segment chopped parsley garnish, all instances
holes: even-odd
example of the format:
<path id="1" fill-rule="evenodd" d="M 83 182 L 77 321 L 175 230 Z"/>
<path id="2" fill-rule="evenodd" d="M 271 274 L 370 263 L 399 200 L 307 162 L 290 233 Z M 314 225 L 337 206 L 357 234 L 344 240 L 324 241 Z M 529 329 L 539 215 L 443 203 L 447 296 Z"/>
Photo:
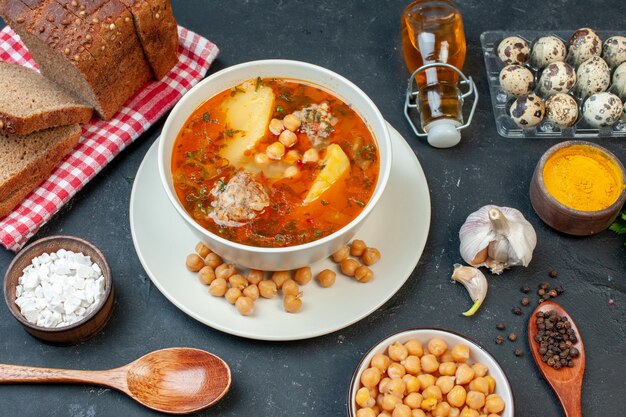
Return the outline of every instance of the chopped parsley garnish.
<path id="1" fill-rule="evenodd" d="M 277 105 L 276 107 L 276 111 L 280 113 L 284 113 L 285 110 L 283 106 L 281 105 Z"/>
<path id="2" fill-rule="evenodd" d="M 227 186 L 223 178 L 219 178 L 217 182 L 218 190 L 220 192 L 224 192 Z"/>
<path id="3" fill-rule="evenodd" d="M 242 89 L 238 87 L 234 87 L 231 91 L 230 96 L 232 97 L 239 93 L 243 93 L 246 92 Z"/>
<path id="4" fill-rule="evenodd" d="M 255 91 L 257 91 L 259 87 L 261 87 L 265 85 L 261 77 L 257 77 L 255 85 Z"/>
<path id="5" fill-rule="evenodd" d="M 292 97 L 290 93 L 286 92 L 279 94 L 279 99 L 284 100 L 282 101 L 290 102 L 292 101 Z"/>
<path id="6" fill-rule="evenodd" d="M 323 232 L 319 229 L 314 229 L 314 235 L 315 237 L 319 237 L 321 236 Z"/>
<path id="7" fill-rule="evenodd" d="M 210 113 L 208 112 L 204 112 L 203 115 L 203 120 L 208 123 L 211 119 L 210 118 Z"/>
<path id="8" fill-rule="evenodd" d="M 354 200 L 357 205 L 361 207 L 365 206 L 365 203 L 363 201 L 359 200 Z"/>
<path id="9" fill-rule="evenodd" d="M 322 199 L 321 201 L 320 199 L 320 201 L 323 206 L 326 206 L 330 203 L 327 201 Z"/>
<path id="10" fill-rule="evenodd" d="M 238 133 L 239 133 L 243 132 L 241 130 L 233 129 L 227 129 L 225 130 L 224 131 L 224 135 L 231 137 Z"/>

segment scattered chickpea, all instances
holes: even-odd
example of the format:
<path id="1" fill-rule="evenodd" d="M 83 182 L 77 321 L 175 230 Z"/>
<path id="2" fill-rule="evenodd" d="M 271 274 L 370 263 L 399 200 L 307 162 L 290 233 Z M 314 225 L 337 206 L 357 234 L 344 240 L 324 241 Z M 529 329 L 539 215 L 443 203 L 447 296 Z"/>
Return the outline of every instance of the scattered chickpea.
<path id="1" fill-rule="evenodd" d="M 199 255 L 194 253 L 195 254 L 189 254 L 186 259 L 186 265 L 187 269 L 193 272 L 198 272 L 205 264 L 203 260 Z"/>
<path id="2" fill-rule="evenodd" d="M 371 407 L 375 405 L 375 399 L 373 398 L 372 397 L 368 388 L 364 386 L 359 389 L 356 394 L 355 398 L 355 402 L 361 407 Z"/>
<path id="3" fill-rule="evenodd" d="M 258 165 L 263 166 L 269 164 L 270 160 L 270 159 L 267 154 L 263 153 L 257 153 L 254 158 L 255 161 Z"/>
<path id="4" fill-rule="evenodd" d="M 465 364 L 461 364 L 457 369 L 456 374 L 455 372 L 456 378 L 456 385 L 464 385 L 470 382 L 474 378 L 475 374 L 474 370 Z"/>
<path id="5" fill-rule="evenodd" d="M 291 131 L 289 130 L 284 130 L 279 136 L 279 141 L 285 148 L 289 148 L 293 146 L 297 141 L 297 135 Z"/>
<path id="6" fill-rule="evenodd" d="M 423 356 L 423 346 L 421 342 L 415 339 L 411 339 L 405 343 L 405 347 L 407 348 L 408 352 L 410 355 L 414 355 L 419 357 Z"/>
<path id="7" fill-rule="evenodd" d="M 392 413 L 392 417 L 411 417 L 412 413 L 410 407 L 406 405 L 402 404 L 397 404 Z"/>
<path id="8" fill-rule="evenodd" d="M 220 297 L 224 296 L 228 288 L 227 281 L 221 278 L 217 278 L 210 283 L 209 289 L 209 293 L 214 296 Z"/>
<path id="9" fill-rule="evenodd" d="M 357 411 L 356 416 L 357 417 L 377 417 L 377 413 L 371 408 L 367 407 L 365 408 L 361 408 Z"/>
<path id="10" fill-rule="evenodd" d="M 485 404 L 485 395 L 482 393 L 470 390 L 467 394 L 466 399 L 466 405 L 473 409 L 478 410 L 482 408 Z"/>
<path id="11" fill-rule="evenodd" d="M 377 368 L 382 372 L 386 372 L 386 371 L 388 367 L 391 362 L 391 360 L 387 355 L 378 353 L 373 356 L 369 366 Z"/>
<path id="12" fill-rule="evenodd" d="M 294 280 L 290 279 L 287 279 L 283 284 L 281 288 L 282 290 L 283 295 L 295 295 L 300 292 L 300 289 L 298 285 Z"/>
<path id="13" fill-rule="evenodd" d="M 265 273 L 262 271 L 253 269 L 248 272 L 247 279 L 250 284 L 253 284 L 258 285 L 264 278 Z"/>
<path id="14" fill-rule="evenodd" d="M 450 412 L 448 415 L 448 417 L 460 417 L 461 410 L 460 409 L 456 407 L 452 407 L 450 410 Z M 500 416 L 495 416 L 498 417 Z"/>
<path id="15" fill-rule="evenodd" d="M 412 355 L 408 355 L 402 362 L 408 374 L 417 375 L 421 370 L 421 361 L 419 357 Z M 405 349 L 407 348 L 403 346 Z M 408 349 L 407 352 L 408 354 Z"/>
<path id="16" fill-rule="evenodd" d="M 241 296 L 236 299 L 235 306 L 239 312 L 241 314 L 245 316 L 252 314 L 254 307 L 254 302 L 252 298 L 245 296 Z"/>
<path id="17" fill-rule="evenodd" d="M 415 409 L 413 410 L 412 411 L 412 417 L 427 417 L 426 414 L 423 410 L 419 409 Z"/>
<path id="18" fill-rule="evenodd" d="M 306 150 L 303 155 L 302 160 L 303 163 L 307 163 L 312 162 L 310 163 L 315 163 L 319 161 L 319 154 L 317 150 L 313 148 L 309 148 L 311 149 Z"/>
<path id="19" fill-rule="evenodd" d="M 430 353 L 438 357 L 442 355 L 446 352 L 448 348 L 447 343 L 443 340 L 439 338 L 432 338 L 428 343 L 428 349 Z"/>
<path id="20" fill-rule="evenodd" d="M 439 402 L 431 414 L 435 417 L 448 417 L 451 409 L 450 405 L 446 402 Z"/>
<path id="21" fill-rule="evenodd" d="M 386 393 L 394 395 L 402 398 L 405 392 L 406 388 L 406 384 L 403 379 L 399 378 L 391 378 L 390 382 L 386 386 Z"/>
<path id="22" fill-rule="evenodd" d="M 291 313 L 295 313 L 300 310 L 302 306 L 302 302 L 301 297 L 302 293 L 294 295 L 287 295 L 284 297 L 283 304 L 285 311 Z"/>
<path id="23" fill-rule="evenodd" d="M 344 245 L 332 255 L 333 262 L 340 263 L 347 259 L 349 255 L 350 249 L 349 247 Z"/>
<path id="24" fill-rule="evenodd" d="M 455 362 L 451 352 L 450 350 L 447 350 L 444 354 L 440 356 L 439 360 L 441 363 L 448 362 Z"/>
<path id="25" fill-rule="evenodd" d="M 237 300 L 238 298 L 242 296 L 242 293 L 240 289 L 230 287 L 226 292 L 224 296 L 229 303 L 234 304 Z"/>
<path id="26" fill-rule="evenodd" d="M 433 398 L 437 399 L 438 402 L 442 400 L 442 394 L 441 390 L 438 386 L 434 385 L 433 385 L 426 387 L 422 392 L 422 394 L 424 398 Z"/>
<path id="27" fill-rule="evenodd" d="M 422 390 L 429 386 L 431 386 L 435 384 L 436 383 L 436 379 L 433 375 L 429 374 L 421 374 L 417 376 L 417 377 L 420 382 L 420 385 Z"/>
<path id="28" fill-rule="evenodd" d="M 423 402 L 423 397 L 420 393 L 416 392 L 410 392 L 404 399 L 404 403 L 412 409 L 416 409 L 420 407 L 422 400 Z"/>
<path id="29" fill-rule="evenodd" d="M 276 296 L 277 292 L 277 288 L 276 283 L 270 280 L 264 280 L 258 283 L 258 285 L 260 296 L 264 298 L 272 298 Z"/>
<path id="30" fill-rule="evenodd" d="M 408 355 L 408 351 L 406 347 L 399 342 L 395 342 L 395 343 L 389 346 L 388 349 L 389 358 L 394 361 L 400 362 L 406 359 Z"/>
<path id="31" fill-rule="evenodd" d="M 364 251 L 361 257 L 361 259 L 365 265 L 369 266 L 374 264 L 379 261 L 381 255 L 378 249 L 370 247 L 367 247 Z"/>
<path id="32" fill-rule="evenodd" d="M 364 387 L 371 388 L 378 385 L 381 379 L 381 372 L 379 368 L 371 367 L 364 370 L 361 375 L 360 379 L 361 383 Z"/>
<path id="33" fill-rule="evenodd" d="M 488 369 L 486 366 L 478 362 L 471 365 L 472 370 L 474 370 L 475 376 L 479 377 L 483 377 L 487 375 L 488 371 Z"/>
<path id="34" fill-rule="evenodd" d="M 464 363 L 469 359 L 469 346 L 466 345 L 462 343 L 455 345 L 451 352 L 453 358 L 455 362 Z"/>
<path id="35" fill-rule="evenodd" d="M 387 389 L 391 381 L 391 378 L 387 377 L 383 377 L 378 385 L 378 389 L 381 394 L 385 394 L 388 393 L 388 389 Z"/>
<path id="36" fill-rule="evenodd" d="M 248 281 L 242 275 L 238 274 L 234 274 L 229 277 L 228 280 L 229 283 L 232 288 L 238 288 L 238 289 L 242 290 L 248 286 Z"/>
<path id="37" fill-rule="evenodd" d="M 361 257 L 363 254 L 367 246 L 363 240 L 356 239 L 354 240 L 353 240 L 350 246 L 350 255 L 356 257 Z"/>
<path id="38" fill-rule="evenodd" d="M 234 265 L 230 264 L 224 264 L 224 263 L 216 267 L 215 270 L 215 274 L 217 278 L 221 278 L 226 280 L 237 272 Z"/>
<path id="39" fill-rule="evenodd" d="M 456 407 L 461 407 L 465 405 L 466 399 L 467 394 L 465 388 L 459 385 L 455 385 L 452 389 L 446 396 L 447 401 L 451 406 Z"/>
<path id="40" fill-rule="evenodd" d="M 494 378 L 488 375 L 484 377 L 488 382 L 489 389 L 489 393 L 491 394 L 495 391 L 495 387 L 496 383 Z"/>
<path id="41" fill-rule="evenodd" d="M 341 270 L 344 275 L 352 277 L 355 275 L 356 270 L 360 265 L 356 260 L 348 258 L 341 262 L 340 267 Z"/>
<path id="42" fill-rule="evenodd" d="M 440 376 L 437 380 L 435 384 L 439 387 L 441 391 L 444 395 L 449 393 L 451 391 L 455 384 L 455 378 L 452 376 Z"/>
<path id="43" fill-rule="evenodd" d="M 365 283 L 366 283 L 372 280 L 374 276 L 373 272 L 369 267 L 362 265 L 357 268 L 356 269 L 354 275 L 358 282 Z"/>
<path id="44" fill-rule="evenodd" d="M 288 271 L 276 271 L 271 275 L 271 280 L 275 283 L 277 288 L 280 289 L 285 282 L 290 279 L 290 272 Z"/>
<path id="45" fill-rule="evenodd" d="M 418 392 L 420 389 L 421 385 L 419 380 L 416 376 L 408 374 L 407 374 L 402 377 L 402 379 L 405 383 L 405 393 L 408 394 L 414 392 Z"/>
<path id="46" fill-rule="evenodd" d="M 296 270 L 293 278 L 297 284 L 301 285 L 305 285 L 310 282 L 310 281 L 312 277 L 311 268 L 309 267 L 304 267 Z"/>
<path id="47" fill-rule="evenodd" d="M 442 362 L 439 367 L 439 371 L 440 375 L 447 376 L 451 376 L 455 375 L 457 367 L 455 363 L 453 362 Z"/>
<path id="48" fill-rule="evenodd" d="M 204 259 L 204 263 L 209 266 L 210 266 L 214 269 L 223 264 L 223 262 L 222 258 L 218 255 L 216 253 L 212 252 L 207 255 Z"/>
<path id="49" fill-rule="evenodd" d="M 490 413 L 499 413 L 503 411 L 505 406 L 503 400 L 496 394 L 491 394 L 486 397 L 485 404 L 486 411 Z"/>
<path id="50" fill-rule="evenodd" d="M 203 266 L 198 273 L 198 277 L 201 282 L 206 285 L 208 285 L 212 283 L 215 278 L 215 273 L 213 269 L 209 266 Z"/>
<path id="51" fill-rule="evenodd" d="M 259 289 L 257 285 L 254 284 L 250 284 L 250 285 L 243 289 L 242 294 L 243 292 L 243 295 L 255 301 L 260 297 Z"/>
<path id="52" fill-rule="evenodd" d="M 477 377 L 471 381 L 469 385 L 469 389 L 472 391 L 480 392 L 484 394 L 484 395 L 488 395 L 489 393 L 489 383 L 486 378 L 482 377 Z"/>
<path id="53" fill-rule="evenodd" d="M 320 285 L 325 288 L 331 287 L 335 282 L 336 277 L 336 273 L 333 271 L 329 269 L 325 269 L 319 273 L 317 277 L 317 279 Z"/>
<path id="54" fill-rule="evenodd" d="M 272 118 L 269 124 L 269 129 L 272 134 L 276 135 L 280 135 L 283 130 L 285 129 L 283 121 L 279 120 L 280 119 Z"/>
<path id="55" fill-rule="evenodd" d="M 421 357 L 421 366 L 424 372 L 431 373 L 432 373 L 439 369 L 439 363 L 435 355 L 431 354 L 428 354 Z"/>
<path id="56" fill-rule="evenodd" d="M 295 132 L 301 125 L 301 120 L 297 116 L 293 114 L 289 114 L 284 117 L 283 122 L 282 122 L 285 128 L 293 132 Z"/>
<path id="57" fill-rule="evenodd" d="M 437 404 L 437 399 L 435 398 L 425 398 L 422 402 L 420 408 L 421 406 L 422 410 L 429 411 L 433 411 Z"/>
<path id="58" fill-rule="evenodd" d="M 402 378 L 406 373 L 406 372 L 404 368 L 401 364 L 394 362 L 389 365 L 389 366 L 387 370 L 387 375 L 391 378 Z"/>
<path id="59" fill-rule="evenodd" d="M 212 251 L 207 247 L 205 243 L 201 241 L 199 242 L 198 242 L 195 248 L 196 253 L 201 257 L 204 258 Z"/>
<path id="60" fill-rule="evenodd" d="M 473 409 L 466 407 L 461 412 L 460 417 L 480 417 L 480 416 L 479 412 Z"/>
<path id="61" fill-rule="evenodd" d="M 402 399 L 397 396 L 390 394 L 385 394 L 382 400 L 382 404 L 381 405 L 384 410 L 389 411 L 393 411 L 394 408 L 398 405 L 402 403 Z"/>
<path id="62" fill-rule="evenodd" d="M 270 159 L 279 160 L 282 158 L 285 153 L 285 149 L 284 145 L 280 142 L 277 141 L 267 146 L 266 150 L 266 154 Z"/>

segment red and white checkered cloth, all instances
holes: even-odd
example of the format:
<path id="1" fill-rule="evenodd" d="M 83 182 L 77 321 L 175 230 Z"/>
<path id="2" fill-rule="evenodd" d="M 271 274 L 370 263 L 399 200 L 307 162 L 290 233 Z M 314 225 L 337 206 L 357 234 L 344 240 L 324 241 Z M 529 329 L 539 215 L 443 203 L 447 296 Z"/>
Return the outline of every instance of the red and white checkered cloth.
<path id="1" fill-rule="evenodd" d="M 168 110 L 193 86 L 204 77 L 209 67 L 220 51 L 217 46 L 206 39 L 184 28 L 179 26 L 179 62 L 162 80 L 150 82 L 131 98 L 112 120 L 104 121 L 94 118 L 90 123 L 83 126 L 80 142 L 68 156 L 57 166 L 48 179 L 26 197 L 10 214 L 0 220 L 0 243 L 9 250 L 17 251 L 73 196 L 86 184 L 122 150 L 136 139 L 163 115 Z M 36 69 L 36 64 L 16 33 L 6 26 L 0 33 L 0 60 L 19 64 Z"/>

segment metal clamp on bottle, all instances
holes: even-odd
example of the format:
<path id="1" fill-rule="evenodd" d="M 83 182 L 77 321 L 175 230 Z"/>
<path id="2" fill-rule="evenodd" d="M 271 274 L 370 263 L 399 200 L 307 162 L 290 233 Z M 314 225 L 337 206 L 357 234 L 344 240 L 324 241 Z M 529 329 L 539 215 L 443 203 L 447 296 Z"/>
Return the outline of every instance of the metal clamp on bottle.
<path id="1" fill-rule="evenodd" d="M 446 148 L 454 146 L 459 143 L 461 136 L 460 130 L 464 129 L 470 125 L 474 115 L 478 100 L 478 93 L 474 82 L 471 77 L 466 77 L 464 73 L 454 66 L 446 63 L 436 62 L 424 65 L 415 70 L 409 79 L 405 98 L 404 113 L 415 134 L 419 137 L 426 137 L 429 144 L 434 147 L 441 148 Z M 462 110 L 466 98 L 473 96 L 473 103 L 465 124 L 462 119 L 462 113 L 460 113 L 461 121 L 453 118 L 448 118 L 444 116 L 431 122 L 424 127 L 422 119 L 417 125 L 413 120 L 409 113 L 411 109 L 417 109 L 417 117 L 421 119 L 422 103 L 420 99 L 420 88 L 415 79 L 417 74 L 428 69 L 438 67 L 442 67 L 454 70 L 461 78 L 457 87 L 457 99 Z M 462 92 L 460 86 L 467 86 L 467 91 Z M 433 107 L 433 102 L 428 104 Z"/>

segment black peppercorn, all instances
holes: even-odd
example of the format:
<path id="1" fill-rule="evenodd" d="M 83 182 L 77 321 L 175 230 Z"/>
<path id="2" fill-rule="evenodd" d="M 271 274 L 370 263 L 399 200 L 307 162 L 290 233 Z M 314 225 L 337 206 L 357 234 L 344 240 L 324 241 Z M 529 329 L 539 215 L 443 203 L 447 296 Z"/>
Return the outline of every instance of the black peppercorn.
<path id="1" fill-rule="evenodd" d="M 553 289 L 548 292 L 548 294 L 549 296 L 555 298 L 553 297 L 557 297 L 558 294 L 556 290 L 554 289 Z"/>
<path id="2" fill-rule="evenodd" d="M 519 357 L 523 356 L 523 351 L 520 349 L 518 348 L 514 350 L 514 352 L 515 356 Z"/>
<path id="3" fill-rule="evenodd" d="M 571 345 L 576 343 L 577 337 L 574 331 L 571 327 L 571 322 L 565 317 L 559 316 L 556 311 L 552 310 L 541 314 L 536 313 L 537 333 L 533 339 L 539 344 L 538 350 L 543 362 L 557 370 L 566 367 L 571 367 L 575 366 L 574 359 L 580 355 L 580 351 Z"/>
<path id="4" fill-rule="evenodd" d="M 514 307 L 513 309 L 512 307 L 512 312 L 516 315 L 521 315 L 523 314 L 522 310 L 518 307 Z"/>
<path id="5" fill-rule="evenodd" d="M 544 296 L 546 292 L 545 291 L 544 289 L 540 288 L 539 290 L 538 288 L 537 295 L 542 296 Z"/>
<path id="6" fill-rule="evenodd" d="M 517 337 L 517 334 L 513 332 L 508 335 L 508 339 L 511 341 L 516 341 Z"/>
<path id="7" fill-rule="evenodd" d="M 550 270 L 549 276 L 552 278 L 557 278 L 558 276 L 558 272 L 554 270 L 552 270 L 551 272 Z"/>
<path id="8" fill-rule="evenodd" d="M 496 344 L 500 345 L 504 344 L 504 337 L 500 336 L 497 336 L 495 339 Z"/>
<path id="9" fill-rule="evenodd" d="M 523 299 L 522 297 L 521 304 L 524 306 L 528 306 L 530 303 L 530 299 L 528 297 L 524 297 Z"/>
<path id="10" fill-rule="evenodd" d="M 505 323 L 501 322 L 497 324 L 496 327 L 498 330 L 502 330 L 501 331 L 506 329 L 506 327 Z"/>
<path id="11" fill-rule="evenodd" d="M 520 291 L 526 294 L 530 292 L 531 290 L 531 288 L 530 287 L 525 285 L 526 286 L 522 286 L 520 290 L 522 290 Z"/>

